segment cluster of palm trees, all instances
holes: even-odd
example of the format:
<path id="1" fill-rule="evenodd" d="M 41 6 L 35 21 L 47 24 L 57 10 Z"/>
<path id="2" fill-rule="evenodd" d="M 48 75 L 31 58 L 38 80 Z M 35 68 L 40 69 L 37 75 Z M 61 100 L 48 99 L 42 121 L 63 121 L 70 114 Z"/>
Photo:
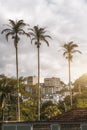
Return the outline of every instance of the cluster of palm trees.
<path id="1" fill-rule="evenodd" d="M 32 28 L 29 27 L 28 24 L 25 23 L 24 20 L 20 20 L 16 21 L 10 19 L 9 22 L 9 24 L 7 24 L 5 29 L 3 29 L 1 33 L 3 34 L 4 32 L 7 40 L 8 42 L 8 38 L 11 37 L 13 40 L 14 45 L 16 52 L 16 74 L 17 80 L 18 96 L 18 105 L 17 109 L 18 111 L 18 115 L 17 120 L 20 121 L 20 108 L 19 93 L 20 93 L 19 90 L 19 80 L 18 65 L 18 44 L 20 40 L 22 34 L 22 36 L 24 35 L 30 38 L 32 44 L 34 42 L 37 48 L 38 56 L 38 85 L 39 89 L 38 96 L 38 120 L 40 120 L 40 47 L 43 42 L 47 44 L 49 46 L 48 38 L 49 39 L 51 39 L 51 36 L 47 34 L 46 28 L 38 27 L 40 26 L 35 26 Z M 63 54 L 68 61 L 69 65 L 69 81 L 70 91 L 71 89 L 71 82 L 70 67 L 70 62 L 71 62 L 73 57 L 73 53 L 78 52 L 82 53 L 80 51 L 73 49 L 79 46 L 78 45 L 73 43 L 74 42 L 68 42 L 70 43 L 65 43 L 63 47 L 64 48 L 64 52 Z M 25 27 L 27 27 L 27 31 L 25 31 Z M 72 104 L 72 98 L 71 100 L 71 106 Z"/>
<path id="2" fill-rule="evenodd" d="M 7 42 L 10 35 L 13 40 L 14 44 L 14 45 L 16 52 L 16 74 L 17 80 L 18 96 L 18 116 L 17 118 L 19 122 L 20 120 L 20 108 L 19 93 L 19 81 L 18 66 L 18 44 L 20 40 L 20 36 L 23 35 L 24 35 L 30 38 L 32 44 L 33 41 L 37 47 L 38 53 L 38 86 L 40 89 L 40 53 L 39 49 L 40 51 L 40 44 L 41 46 L 42 42 L 45 42 L 48 46 L 49 44 L 49 43 L 47 39 L 48 38 L 52 38 L 48 35 L 46 35 L 46 29 L 44 28 L 38 27 L 40 26 L 35 26 L 32 28 L 28 28 L 29 31 L 26 32 L 24 29 L 24 28 L 29 25 L 25 23 L 24 20 L 15 21 L 10 19 L 9 22 L 10 23 L 5 26 L 8 28 L 3 29 L 1 33 L 3 34 L 4 32 L 6 35 Z M 39 88 L 38 97 L 38 120 L 40 120 L 40 90 Z"/>

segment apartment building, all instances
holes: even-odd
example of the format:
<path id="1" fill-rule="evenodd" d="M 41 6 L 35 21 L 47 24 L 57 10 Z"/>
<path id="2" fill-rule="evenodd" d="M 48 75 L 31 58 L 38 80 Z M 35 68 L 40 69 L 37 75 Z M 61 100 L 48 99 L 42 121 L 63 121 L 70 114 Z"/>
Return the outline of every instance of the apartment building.
<path id="1" fill-rule="evenodd" d="M 36 76 L 28 76 L 26 79 L 28 85 L 36 85 L 38 82 L 38 77 Z"/>
<path id="2" fill-rule="evenodd" d="M 45 78 L 44 81 L 44 87 L 41 89 L 44 89 L 43 93 L 44 91 L 43 96 L 44 94 L 43 98 L 43 102 L 46 101 L 50 100 L 54 102 L 58 102 L 59 98 L 60 94 L 59 96 L 59 91 L 61 90 L 63 85 L 61 81 L 60 82 L 60 78 L 54 77 L 50 78 Z"/>
<path id="3" fill-rule="evenodd" d="M 34 85 L 36 85 L 38 82 L 38 77 L 36 76 L 29 76 L 25 78 L 27 80 L 25 81 L 26 85 L 25 90 L 32 93 L 34 91 L 36 90 L 31 89 L 33 88 L 29 86 Z"/>
<path id="4" fill-rule="evenodd" d="M 59 96 L 59 91 L 62 89 L 63 85 L 60 80 L 60 78 L 54 77 L 50 78 L 46 78 L 44 79 L 44 83 L 40 83 L 41 92 L 42 102 L 46 101 L 51 100 L 54 102 L 58 102 L 60 95 Z M 30 76 L 26 77 L 26 89 L 25 87 L 26 91 L 33 93 L 31 92 L 36 93 L 38 93 L 33 91 L 37 91 L 35 90 L 30 86 L 33 85 L 37 85 L 38 81 L 38 77 L 36 76 Z"/>
<path id="5" fill-rule="evenodd" d="M 53 77 L 51 78 L 45 78 L 44 80 L 44 84 L 46 91 L 46 93 L 52 93 L 50 94 L 57 93 L 57 90 L 58 92 L 61 88 L 61 83 L 60 78 Z"/>
<path id="6" fill-rule="evenodd" d="M 53 77 L 51 78 L 45 78 L 44 81 L 45 86 L 59 86 L 60 82 L 60 78 Z"/>

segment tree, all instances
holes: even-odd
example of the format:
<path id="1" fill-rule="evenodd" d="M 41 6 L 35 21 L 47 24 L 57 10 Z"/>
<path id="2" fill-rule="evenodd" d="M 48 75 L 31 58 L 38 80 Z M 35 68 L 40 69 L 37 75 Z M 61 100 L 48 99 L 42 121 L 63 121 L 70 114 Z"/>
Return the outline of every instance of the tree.
<path id="1" fill-rule="evenodd" d="M 74 53 L 79 52 L 77 53 L 82 53 L 78 50 L 74 48 L 77 48 L 79 46 L 72 41 L 71 42 L 65 43 L 63 46 L 64 51 L 63 55 L 68 61 L 69 75 L 69 83 L 70 95 L 71 105 L 72 107 L 72 98 L 71 85 L 71 62 L 73 58 Z"/>
<path id="2" fill-rule="evenodd" d="M 25 84 L 21 86 L 21 91 L 20 89 L 23 102 L 22 100 L 21 102 L 21 114 L 22 120 L 37 120 L 38 115 L 37 114 L 37 106 L 38 92 L 37 94 L 38 90 L 38 86 L 34 85 L 31 85 Z"/>
<path id="3" fill-rule="evenodd" d="M 49 46 L 49 43 L 47 39 L 48 38 L 52 38 L 50 36 L 46 34 L 46 29 L 44 28 L 42 28 L 38 26 L 34 26 L 33 29 L 28 29 L 31 31 L 29 33 L 31 37 L 31 43 L 34 42 L 37 48 L 38 54 L 38 85 L 39 89 L 38 96 L 38 120 L 40 120 L 40 47 L 43 41 L 44 42 Z"/>
<path id="4" fill-rule="evenodd" d="M 5 25 L 8 27 L 1 32 L 2 34 L 5 33 L 6 34 L 6 38 L 8 42 L 8 37 L 11 36 L 11 38 L 12 38 L 14 42 L 14 46 L 16 51 L 16 74 L 17 80 L 18 94 L 18 117 L 17 118 L 20 122 L 20 108 L 19 93 L 19 83 L 18 68 L 18 44 L 20 39 L 20 35 L 27 35 L 27 34 L 24 30 L 25 25 L 26 27 L 26 22 L 25 24 L 23 20 L 15 21 L 14 21 L 10 19 L 9 22 L 9 24 Z"/>
<path id="5" fill-rule="evenodd" d="M 41 107 L 41 118 L 42 120 L 46 120 L 58 115 L 59 114 L 61 114 L 61 111 L 59 109 L 57 104 L 55 104 L 51 101 L 46 101 L 48 102 L 44 102 Z"/>
<path id="6" fill-rule="evenodd" d="M 1 116 L 1 120 L 12 119 L 12 120 L 16 118 L 15 117 L 14 112 L 11 112 L 15 110 L 16 106 L 15 103 L 16 105 L 17 99 L 16 101 L 17 95 L 16 90 L 17 90 L 15 86 L 16 86 L 16 80 L 12 78 L 8 78 L 8 77 L 4 75 L 0 75 L 0 112 L 2 113 Z M 6 113 L 8 113 L 9 111 L 9 114 L 6 115 Z M 7 116 L 4 116 L 5 115 Z"/>
<path id="7" fill-rule="evenodd" d="M 87 90 L 87 73 L 84 74 L 77 79 L 76 80 L 74 83 L 74 87 L 75 85 L 74 90 L 75 91 L 79 91 L 79 93 L 86 92 Z"/>

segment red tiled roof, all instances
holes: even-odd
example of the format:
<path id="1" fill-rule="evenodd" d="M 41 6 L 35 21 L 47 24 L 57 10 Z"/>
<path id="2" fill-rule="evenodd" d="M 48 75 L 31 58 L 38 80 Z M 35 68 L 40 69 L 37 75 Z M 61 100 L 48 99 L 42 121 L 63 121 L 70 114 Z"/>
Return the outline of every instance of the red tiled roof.
<path id="1" fill-rule="evenodd" d="M 83 122 L 87 121 L 87 108 L 76 108 L 78 109 L 73 109 L 64 113 L 64 114 L 59 115 L 52 118 L 51 119 L 51 120 L 56 121 L 62 122 L 60 121 L 65 122 Z"/>

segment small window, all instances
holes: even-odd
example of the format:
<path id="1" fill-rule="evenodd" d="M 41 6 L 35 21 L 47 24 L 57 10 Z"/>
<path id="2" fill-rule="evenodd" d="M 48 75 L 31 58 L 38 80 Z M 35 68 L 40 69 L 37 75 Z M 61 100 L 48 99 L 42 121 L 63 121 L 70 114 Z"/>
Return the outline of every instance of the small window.
<path id="1" fill-rule="evenodd" d="M 82 128 L 82 130 L 87 130 L 87 125 L 83 125 Z"/>
<path id="2" fill-rule="evenodd" d="M 5 126 L 4 125 L 3 130 L 16 130 L 16 126 Z"/>
<path id="3" fill-rule="evenodd" d="M 61 124 L 61 130 L 80 130 L 80 124 Z M 86 128 L 86 130 L 87 130 L 87 129 Z"/>
<path id="4" fill-rule="evenodd" d="M 52 128 L 51 130 L 59 130 L 59 125 L 57 124 L 53 124 L 55 125 L 52 125 L 51 129 Z"/>
<path id="5" fill-rule="evenodd" d="M 30 126 L 26 125 L 28 126 L 22 125 L 18 126 L 17 125 L 17 130 L 31 130 Z"/>

